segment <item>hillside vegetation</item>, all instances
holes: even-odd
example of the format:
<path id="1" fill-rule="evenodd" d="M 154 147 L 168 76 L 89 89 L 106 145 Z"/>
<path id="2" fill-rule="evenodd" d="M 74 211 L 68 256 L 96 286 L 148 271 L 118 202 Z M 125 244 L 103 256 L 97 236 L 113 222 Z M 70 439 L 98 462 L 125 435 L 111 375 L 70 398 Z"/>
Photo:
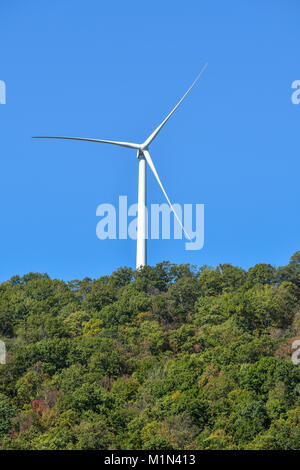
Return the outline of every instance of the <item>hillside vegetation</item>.
<path id="1" fill-rule="evenodd" d="M 267 264 L 258 264 L 247 271 L 226 263 L 214 268 L 204 266 L 199 269 L 188 265 L 172 265 L 166 262 L 134 272 L 129 268 L 121 268 L 110 275 L 94 280 L 88 278 L 69 282 L 53 279 L 46 274 L 30 273 L 22 277 L 16 276 L 0 285 L 0 337 L 7 346 L 7 365 L 0 365 L 0 449 L 300 449 L 300 367 L 291 360 L 293 340 L 300 339 L 300 252 L 296 252 L 287 266 L 275 268 Z"/>

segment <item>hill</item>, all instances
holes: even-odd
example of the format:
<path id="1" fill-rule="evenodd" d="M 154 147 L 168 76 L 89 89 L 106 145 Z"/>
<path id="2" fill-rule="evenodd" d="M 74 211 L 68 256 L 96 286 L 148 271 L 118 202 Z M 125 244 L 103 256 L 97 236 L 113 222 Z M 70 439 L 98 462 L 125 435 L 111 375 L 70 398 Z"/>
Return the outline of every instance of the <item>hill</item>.
<path id="1" fill-rule="evenodd" d="M 247 271 L 226 263 L 215 268 L 204 266 L 199 269 L 188 265 L 172 265 L 166 262 L 134 272 L 129 268 L 121 268 L 110 275 L 94 280 L 88 278 L 66 282 L 51 278 L 46 274 L 30 273 L 22 277 L 16 276 L 0 285 L 0 337 L 7 347 L 7 365 L 0 365 L 0 449 L 300 449 L 300 367 L 291 360 L 293 341 L 300 338 L 300 252 L 296 252 L 286 266 L 276 268 L 267 264 L 258 264 Z"/>

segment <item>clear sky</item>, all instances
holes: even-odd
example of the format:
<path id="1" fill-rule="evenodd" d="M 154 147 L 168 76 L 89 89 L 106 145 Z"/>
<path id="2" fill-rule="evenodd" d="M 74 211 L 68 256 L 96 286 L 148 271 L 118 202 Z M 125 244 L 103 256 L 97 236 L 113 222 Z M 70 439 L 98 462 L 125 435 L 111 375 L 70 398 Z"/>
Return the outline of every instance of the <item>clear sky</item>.
<path id="1" fill-rule="evenodd" d="M 299 245 L 300 105 L 291 104 L 292 82 L 299 79 L 300 5 L 298 0 L 215 0 L 157 1 L 41 0 L 0 0 L 0 80 L 6 81 L 7 93 L 6 105 L 0 105 L 0 191 L 1 201 L 0 280 L 31 271 L 46 272 L 55 277 L 66 279 L 97 277 L 125 265 L 134 267 L 136 246 L 133 240 L 99 240 L 96 236 L 96 208 L 101 203 L 117 204 L 119 195 L 127 195 L 129 204 L 136 202 L 138 165 L 134 151 L 99 144 L 63 141 L 31 140 L 32 135 L 69 135 L 140 142 L 147 137 L 182 96 L 206 61 L 208 68 L 183 104 L 161 132 L 151 148 L 151 155 L 172 201 L 179 203 L 205 203 L 205 245 L 201 251 L 186 251 L 184 240 L 153 240 L 148 243 L 148 262 L 152 265 L 164 260 L 179 263 L 214 265 L 227 262 L 247 268 L 256 263 L 286 264 Z M 163 203 L 164 198 L 152 174 L 148 173 L 148 203 Z"/>

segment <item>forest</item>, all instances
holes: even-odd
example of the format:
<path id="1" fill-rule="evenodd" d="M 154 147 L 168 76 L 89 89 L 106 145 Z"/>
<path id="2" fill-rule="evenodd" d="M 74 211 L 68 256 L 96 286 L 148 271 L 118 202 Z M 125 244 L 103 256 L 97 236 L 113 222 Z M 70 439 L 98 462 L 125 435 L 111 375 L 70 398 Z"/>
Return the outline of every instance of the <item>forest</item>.
<path id="1" fill-rule="evenodd" d="M 300 363 L 292 360 L 292 345 L 300 336 L 300 251 L 291 256 L 288 265 L 277 267 L 262 263 L 245 270 L 230 264 L 221 264 L 216 267 L 205 266 L 177 265 L 166 262 L 134 271 L 126 266 L 100 278 L 66 281 L 50 278 L 47 274 L 33 273 L 13 277 L 0 285 L 0 339 L 5 343 L 7 352 L 6 364 L 0 365 L 0 449 L 37 450 L 119 449 L 172 450 L 300 450 Z"/>

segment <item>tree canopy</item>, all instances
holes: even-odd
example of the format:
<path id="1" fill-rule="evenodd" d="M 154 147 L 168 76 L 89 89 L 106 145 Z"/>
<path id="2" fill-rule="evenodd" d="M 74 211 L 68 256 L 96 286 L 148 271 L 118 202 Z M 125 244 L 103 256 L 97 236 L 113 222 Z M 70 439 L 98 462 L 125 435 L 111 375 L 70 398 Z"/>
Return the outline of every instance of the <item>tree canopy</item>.
<path id="1" fill-rule="evenodd" d="M 300 252 L 295 252 L 287 266 L 276 267 L 261 263 L 246 270 L 227 264 L 211 267 L 207 266 L 173 265 L 167 262 L 134 271 L 126 266 L 96 280 L 87 278 L 68 282 L 51 278 L 46 274 L 30 273 L 22 277 L 16 276 L 0 285 L 0 339 L 6 343 L 7 363 L 0 366 L 0 449 L 221 449 L 300 449 L 300 366 L 291 361 L 291 348 L 294 341 L 300 338 Z"/>

